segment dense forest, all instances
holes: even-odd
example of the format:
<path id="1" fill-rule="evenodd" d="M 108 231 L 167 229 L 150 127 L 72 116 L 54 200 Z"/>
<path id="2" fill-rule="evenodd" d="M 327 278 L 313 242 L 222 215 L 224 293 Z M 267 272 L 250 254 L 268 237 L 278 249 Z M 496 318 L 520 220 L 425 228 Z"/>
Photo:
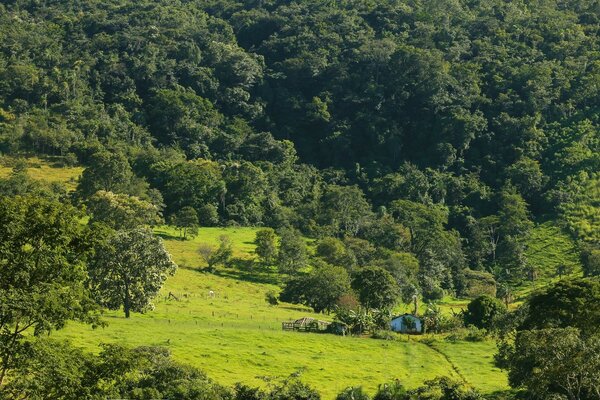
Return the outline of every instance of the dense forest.
<path id="1" fill-rule="evenodd" d="M 158 207 L 168 220 L 185 207 L 193 207 L 202 225 L 226 224 L 292 226 L 312 237 L 357 237 L 397 252 L 409 252 L 418 257 L 423 291 L 461 290 L 461 271 L 467 268 L 494 273 L 496 279 L 508 281 L 522 278 L 528 266 L 521 246 L 533 219 L 558 218 L 591 252 L 598 246 L 598 193 L 600 100 L 599 5 L 593 1 L 562 2 L 448 1 L 274 1 L 238 2 L 221 0 L 168 2 L 84 1 L 11 1 L 1 5 L 0 151 L 5 154 L 28 153 L 63 156 L 66 162 L 89 165 L 77 191 L 77 201 L 86 202 L 99 190 L 138 197 Z"/>
<path id="2" fill-rule="evenodd" d="M 192 233 L 199 226 L 264 226 L 256 240 L 260 259 L 289 276 L 280 298 L 329 312 L 340 298 L 306 293 L 307 279 L 322 282 L 345 276 L 339 295 L 351 290 L 366 308 L 386 309 L 399 298 L 404 302 L 440 300 L 446 295 L 470 298 L 476 284 L 508 304 L 516 287 L 535 278 L 537 266 L 526 257 L 527 240 L 535 224 L 552 220 L 574 238 L 586 277 L 600 276 L 600 4 L 595 0 L 337 0 L 133 0 L 9 0 L 0 3 L 0 157 L 14 172 L 0 183 L 4 205 L 0 221 L 25 227 L 38 224 L 26 209 L 54 216 L 47 226 L 66 230 L 79 249 L 56 238 L 65 265 L 74 260 L 68 251 L 96 260 L 89 276 L 102 280 L 119 244 L 131 242 L 156 245 L 148 232 L 136 228 L 166 222 Z M 33 183 L 18 157 L 42 156 L 66 166 L 86 167 L 73 192 L 58 183 Z M 137 350 L 148 359 L 134 368 L 146 368 L 159 357 L 147 349 L 129 350 L 107 347 L 99 359 L 82 360 L 90 371 L 121 356 L 133 363 Z M 43 332 L 76 317 L 88 321 L 92 306 L 78 284 L 72 287 L 78 311 L 60 317 L 56 325 L 30 324 Z M 126 312 L 145 310 L 146 297 L 125 300 Z M 314 256 L 306 253 L 301 236 L 318 240 Z M 17 240 L 0 264 L 22 256 Z M 369 283 L 380 289 L 389 282 L 390 290 L 371 300 Z M 90 293 L 106 291 L 111 282 L 95 282 Z M 123 302 L 106 296 L 98 304 L 110 308 Z M 111 245 L 99 243 L 112 232 L 121 232 Z M 0 234 L 6 244 L 21 234 L 12 231 Z M 16 285 L 16 280 L 0 279 L 0 291 Z M 277 255 L 268 252 L 275 245 L 275 231 L 281 243 Z M 167 261 L 155 261 L 166 271 L 173 268 Z M 71 283 L 76 268 L 61 279 Z M 85 229 L 75 221 L 90 217 Z M 9 317 L 0 327 L 14 329 Z M 304 275 L 307 264 L 315 269 Z M 565 265 L 559 275 L 570 273 Z"/>

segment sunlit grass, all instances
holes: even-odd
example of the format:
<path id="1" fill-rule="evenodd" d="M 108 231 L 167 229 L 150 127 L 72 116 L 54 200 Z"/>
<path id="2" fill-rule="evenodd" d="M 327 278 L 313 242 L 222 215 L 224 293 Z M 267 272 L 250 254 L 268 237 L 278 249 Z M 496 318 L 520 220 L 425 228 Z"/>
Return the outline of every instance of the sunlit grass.
<path id="1" fill-rule="evenodd" d="M 281 330 L 281 322 L 308 316 L 326 320 L 332 316 L 315 314 L 307 308 L 290 304 L 268 305 L 265 300 L 266 291 L 279 289 L 271 283 L 280 280 L 274 271 L 262 267 L 257 263 L 248 263 L 242 268 L 220 268 L 215 274 L 202 272 L 203 264 L 196 252 L 201 242 L 217 244 L 219 236 L 227 234 L 233 242 L 235 257 L 250 260 L 254 258 L 252 242 L 257 228 L 201 228 L 198 236 L 192 240 L 183 241 L 178 239 L 176 230 L 166 227 L 158 227 L 155 231 L 164 237 L 167 247 L 180 267 L 176 275 L 168 280 L 155 304 L 156 309 L 144 315 L 134 314 L 128 321 L 121 312 L 108 312 L 105 318 L 110 326 L 96 330 L 77 324 L 70 324 L 66 330 L 55 333 L 58 337 L 69 338 L 76 345 L 96 352 L 101 342 L 117 342 L 132 346 L 157 345 L 168 347 L 176 359 L 203 369 L 218 382 L 227 385 L 242 382 L 255 385 L 265 384 L 261 377 L 285 377 L 300 370 L 303 380 L 318 389 L 325 399 L 332 399 L 337 392 L 349 385 L 362 385 L 372 394 L 379 384 L 398 378 L 411 388 L 437 376 L 450 376 L 460 379 L 447 358 L 419 341 L 418 337 L 398 336 L 398 342 L 320 334 L 285 332 Z M 493 367 L 490 358 L 495 349 L 493 342 L 480 343 L 444 344 L 444 353 L 453 353 L 453 359 L 475 387 L 487 391 L 506 389 L 506 375 Z M 214 298 L 209 297 L 209 291 L 216 293 Z M 169 292 L 179 299 L 168 298 Z M 484 373 L 485 379 L 477 378 Z"/>
<path id="2" fill-rule="evenodd" d="M 70 167 L 56 166 L 53 162 L 35 157 L 26 159 L 28 166 L 27 173 L 32 179 L 48 183 L 56 182 L 65 184 L 68 190 L 74 190 L 77 184 L 77 180 L 83 171 L 84 167 Z M 0 178 L 4 178 L 10 175 L 13 167 L 0 164 Z"/>

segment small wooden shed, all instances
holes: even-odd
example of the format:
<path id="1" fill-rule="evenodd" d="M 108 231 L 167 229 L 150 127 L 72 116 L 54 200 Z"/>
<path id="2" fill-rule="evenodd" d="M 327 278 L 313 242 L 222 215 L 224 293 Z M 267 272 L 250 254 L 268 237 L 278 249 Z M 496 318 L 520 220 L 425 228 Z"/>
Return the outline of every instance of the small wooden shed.
<path id="1" fill-rule="evenodd" d="M 404 314 L 399 316 L 392 318 L 391 323 L 391 330 L 396 332 L 405 333 L 415 334 L 419 334 L 423 332 L 423 321 L 418 317 L 414 315 L 410 314 Z"/>
<path id="2" fill-rule="evenodd" d="M 287 322 L 282 322 L 282 329 L 285 330 L 306 331 L 309 332 L 321 332 L 326 330 L 330 324 L 329 322 L 317 320 L 313 318 L 308 317 L 304 317 L 295 321 Z"/>

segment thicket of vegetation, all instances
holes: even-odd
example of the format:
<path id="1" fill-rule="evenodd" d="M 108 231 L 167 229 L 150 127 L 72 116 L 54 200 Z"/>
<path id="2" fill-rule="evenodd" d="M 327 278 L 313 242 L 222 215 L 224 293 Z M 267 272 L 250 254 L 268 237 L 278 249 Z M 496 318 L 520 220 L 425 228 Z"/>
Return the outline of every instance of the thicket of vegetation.
<path id="1" fill-rule="evenodd" d="M 1 181 L 0 282 L 0 386 L 33 383 L 11 379 L 27 351 L 25 333 L 40 335 L 73 319 L 97 324 L 97 306 L 141 313 L 152 308 L 152 299 L 176 267 L 162 243 L 146 227 L 166 222 L 178 227 L 182 241 L 195 235 L 199 226 L 265 226 L 256 237 L 257 254 L 264 269 L 275 266 L 287 278 L 280 299 L 308 305 L 319 312 L 336 311 L 339 319 L 361 333 L 365 327 L 383 326 L 397 302 L 439 301 L 447 294 L 475 299 L 463 317 L 466 324 L 497 331 L 519 284 L 537 280 L 540 266 L 528 257 L 527 243 L 536 222 L 550 220 L 565 228 L 577 243 L 584 274 L 592 280 L 600 274 L 600 16 L 597 1 L 459 1 L 451 0 L 237 1 L 13 0 L 0 4 L 0 154 L 13 173 Z M 506 341 L 506 364 L 511 366 L 511 383 L 526 387 L 533 396 L 597 396 L 597 375 L 562 391 L 515 373 L 530 346 L 550 327 L 525 319 L 522 326 L 513 326 L 516 337 Z M 85 166 L 74 192 L 59 183 L 32 181 L 19 155 L 50 156 L 60 164 Z M 563 347 L 597 350 L 585 327 L 566 322 Z M 197 249 L 210 268 L 229 262 L 232 245 L 223 237 L 219 247 Z M 434 331 L 444 330 L 439 310 L 432 303 L 425 318 Z M 557 264 L 556 277 L 570 275 L 574 265 Z M 308 250 L 304 236 L 316 239 L 315 254 Z M 122 388 L 109 395 L 135 396 Z M 560 314 L 573 305 L 564 304 L 551 312 Z M 135 393 L 137 384 L 122 383 Z M 534 296 L 525 307 L 535 307 Z"/>

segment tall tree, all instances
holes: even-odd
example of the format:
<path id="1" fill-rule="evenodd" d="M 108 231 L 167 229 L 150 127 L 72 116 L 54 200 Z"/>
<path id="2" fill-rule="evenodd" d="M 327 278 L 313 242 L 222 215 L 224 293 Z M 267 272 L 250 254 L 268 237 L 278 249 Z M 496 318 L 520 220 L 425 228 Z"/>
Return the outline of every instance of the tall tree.
<path id="1" fill-rule="evenodd" d="M 171 223 L 176 226 L 179 230 L 180 238 L 187 239 L 189 235 L 193 237 L 198 234 L 199 222 L 198 214 L 195 209 L 189 206 L 185 206 L 174 214 L 171 219 Z"/>
<path id="2" fill-rule="evenodd" d="M 85 286 L 85 262 L 92 249 L 93 232 L 86 226 L 80 223 L 81 214 L 72 207 L 48 200 L 28 197 L 1 197 L 0 202 L 0 307 L 0 393 L 9 371 L 15 366 L 26 335 L 38 336 L 63 327 L 68 320 L 78 320 L 90 323 L 98 323 L 91 313 L 96 308 Z"/>
<path id="3" fill-rule="evenodd" d="M 276 261 L 277 255 L 277 243 L 276 245 L 277 238 L 275 232 L 272 228 L 265 228 L 267 229 L 262 229 L 256 232 L 254 243 L 256 247 L 255 251 L 259 258 L 262 263 L 266 265 L 272 265 Z"/>
<path id="4" fill-rule="evenodd" d="M 366 308 L 379 309 L 389 309 L 395 305 L 400 295 L 398 286 L 392 275 L 387 271 L 378 267 L 367 267 L 357 271 L 352 278 L 352 287 L 357 294 L 360 301 Z"/>
<path id="5" fill-rule="evenodd" d="M 278 251 L 278 262 L 279 270 L 284 273 L 294 274 L 306 266 L 308 257 L 306 244 L 299 232 L 292 228 L 285 228 L 279 231 L 280 241 Z"/>
<path id="6" fill-rule="evenodd" d="M 126 318 L 130 317 L 131 311 L 142 313 L 153 307 L 151 300 L 158 294 L 168 275 L 174 275 L 177 266 L 172 260 L 161 239 L 144 227 L 131 230 L 117 232 L 98 248 L 89 268 L 89 274 L 91 289 L 98 302 L 110 309 L 117 309 L 123 307 Z"/>

